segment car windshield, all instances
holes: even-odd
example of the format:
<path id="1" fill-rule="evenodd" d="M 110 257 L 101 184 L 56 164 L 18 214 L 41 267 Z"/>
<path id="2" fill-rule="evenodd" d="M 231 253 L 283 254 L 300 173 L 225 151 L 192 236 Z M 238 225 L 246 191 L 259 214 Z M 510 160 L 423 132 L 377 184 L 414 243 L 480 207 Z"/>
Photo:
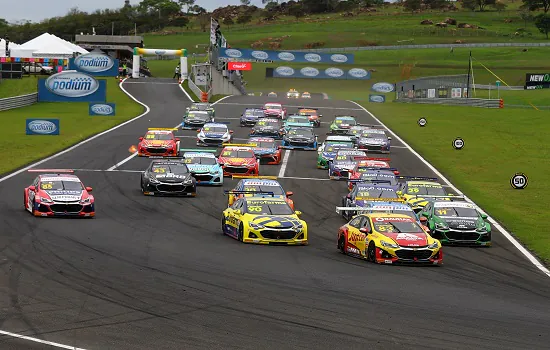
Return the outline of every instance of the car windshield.
<path id="1" fill-rule="evenodd" d="M 309 137 L 313 137 L 314 135 L 312 131 L 308 129 L 290 129 L 288 132 L 289 135 L 298 136 Z"/>
<path id="2" fill-rule="evenodd" d="M 204 113 L 189 112 L 188 114 L 188 118 L 201 119 L 205 120 L 208 119 L 208 115 Z"/>
<path id="3" fill-rule="evenodd" d="M 256 125 L 259 126 L 273 126 L 277 127 L 278 126 L 278 122 L 277 121 L 261 120 L 259 121 L 258 121 Z"/>
<path id="4" fill-rule="evenodd" d="M 374 229 L 382 234 L 387 233 L 423 233 L 423 231 L 416 222 L 408 221 L 401 221 L 386 220 L 379 222 L 374 221 Z"/>
<path id="5" fill-rule="evenodd" d="M 290 123 L 305 123 L 309 124 L 309 120 L 307 117 L 299 116 L 290 116 L 287 118 L 287 122 Z"/>
<path id="6" fill-rule="evenodd" d="M 219 126 L 206 126 L 208 127 L 204 127 L 203 130 L 204 132 L 213 133 L 223 133 L 227 132 L 227 129 L 225 127 Z"/>
<path id="7" fill-rule="evenodd" d="M 254 144 L 257 145 L 252 147 L 261 148 L 271 148 L 269 149 L 275 148 L 277 147 L 275 141 L 256 141 L 252 140 L 248 142 L 251 144 Z"/>
<path id="8" fill-rule="evenodd" d="M 182 163 L 177 164 L 175 163 L 157 163 L 152 165 L 151 170 L 153 172 L 160 175 L 165 174 L 174 174 L 181 175 L 189 173 L 188 169 L 186 165 Z"/>
<path id="9" fill-rule="evenodd" d="M 173 138 L 173 134 L 169 133 L 147 133 L 145 137 L 146 140 L 172 140 Z"/>
<path id="10" fill-rule="evenodd" d="M 369 130 L 363 130 L 361 134 L 361 137 L 366 138 L 387 138 L 387 136 L 384 131 L 380 130 L 376 130 L 376 131 L 368 129 Z"/>
<path id="11" fill-rule="evenodd" d="M 194 164 L 211 165 L 215 165 L 217 160 L 213 157 L 197 156 L 186 156 L 185 161 L 186 164 Z"/>
<path id="12" fill-rule="evenodd" d="M 416 195 L 424 195 L 443 196 L 447 195 L 446 191 L 444 189 L 441 185 L 416 184 L 414 184 L 414 185 L 408 184 L 407 194 Z"/>
<path id="13" fill-rule="evenodd" d="M 210 105 L 206 104 L 193 104 L 191 107 L 192 110 L 199 110 L 203 111 L 209 109 L 210 107 Z"/>
<path id="14" fill-rule="evenodd" d="M 434 209 L 435 214 L 439 216 L 450 217 L 477 217 L 478 215 L 476 210 L 472 208 L 462 207 L 454 207 L 451 206 L 447 207 L 438 207 Z"/>
<path id="15" fill-rule="evenodd" d="M 384 174 L 368 172 L 364 172 L 366 173 L 361 173 L 360 179 L 364 181 L 375 181 L 373 180 L 382 181 L 388 181 L 387 184 L 394 186 L 398 184 L 397 178 L 392 174 Z"/>
<path id="16" fill-rule="evenodd" d="M 230 150 L 226 149 L 222 152 L 221 156 L 223 157 L 238 158 L 255 158 L 255 154 L 251 151 L 245 150 Z"/>
<path id="17" fill-rule="evenodd" d="M 284 195 L 284 191 L 283 191 L 282 187 L 278 186 L 262 185 L 257 185 L 245 184 L 244 188 L 243 189 L 244 191 L 257 192 L 271 192 L 275 195 Z"/>
<path id="18" fill-rule="evenodd" d="M 338 118 L 336 119 L 335 120 L 335 124 L 336 124 L 340 125 L 338 124 L 354 125 L 356 124 L 356 121 L 354 119 L 350 118 Z"/>
<path id="19" fill-rule="evenodd" d="M 82 184 L 78 181 L 42 181 L 40 184 L 40 189 L 43 190 L 54 190 L 52 191 L 58 190 L 79 191 L 83 190 L 83 188 Z"/>
<path id="20" fill-rule="evenodd" d="M 364 133 L 364 129 L 360 128 L 352 128 L 348 133 L 355 135 Z"/>
<path id="21" fill-rule="evenodd" d="M 342 143 L 343 144 L 327 144 L 324 149 L 324 152 L 337 152 L 337 150 L 345 148 L 352 148 L 354 144 L 350 143 L 346 144 Z"/>
<path id="22" fill-rule="evenodd" d="M 353 158 L 361 155 L 355 155 L 343 154 L 345 155 L 340 154 L 335 157 L 335 162 L 344 163 L 351 162 L 355 159 Z"/>
<path id="23" fill-rule="evenodd" d="M 286 202 L 272 201 L 252 201 L 247 203 L 247 212 L 251 214 L 264 215 L 292 215 L 293 211 Z"/>
<path id="24" fill-rule="evenodd" d="M 246 110 L 245 112 L 245 116 L 253 116 L 260 117 L 264 115 L 263 110 Z"/>
<path id="25" fill-rule="evenodd" d="M 370 198 L 398 198 L 398 197 L 395 191 L 391 189 L 381 188 L 360 188 L 357 193 L 355 197 Z"/>
<path id="26" fill-rule="evenodd" d="M 300 111 L 299 114 L 301 116 L 315 116 L 317 115 L 316 111 Z"/>
<path id="27" fill-rule="evenodd" d="M 273 104 L 266 104 L 265 107 L 265 109 L 272 109 L 281 110 L 282 108 L 282 106 L 281 105 Z"/>

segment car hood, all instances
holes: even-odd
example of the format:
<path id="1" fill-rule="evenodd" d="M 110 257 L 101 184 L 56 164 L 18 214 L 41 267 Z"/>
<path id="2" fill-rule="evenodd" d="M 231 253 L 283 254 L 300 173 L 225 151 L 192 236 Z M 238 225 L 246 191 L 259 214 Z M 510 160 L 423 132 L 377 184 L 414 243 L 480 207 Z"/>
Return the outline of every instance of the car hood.
<path id="1" fill-rule="evenodd" d="M 205 122 L 210 118 L 203 117 L 198 117 L 190 116 L 185 118 L 185 120 L 189 122 L 193 121 L 194 122 Z"/>
<path id="2" fill-rule="evenodd" d="M 261 215 L 253 218 L 251 221 L 255 224 L 262 225 L 267 228 L 282 229 L 290 229 L 295 227 L 301 225 L 299 219 L 294 215 L 277 216 L 265 215 Z"/>
<path id="3" fill-rule="evenodd" d="M 428 239 L 426 233 L 386 233 L 382 234 L 391 239 L 400 246 L 405 247 L 420 247 L 428 245 Z"/>
<path id="4" fill-rule="evenodd" d="M 350 124 L 338 124 L 334 123 L 332 124 L 335 128 L 344 129 L 349 129 L 353 126 Z"/>
<path id="5" fill-rule="evenodd" d="M 77 201 L 81 200 L 84 191 L 80 190 L 81 191 L 75 190 L 46 190 L 48 191 L 44 191 L 51 200 L 56 201 Z"/>
<path id="6" fill-rule="evenodd" d="M 336 152 L 324 152 L 323 151 L 322 156 L 327 159 L 332 159 L 336 156 Z"/>
<path id="7" fill-rule="evenodd" d="M 253 150 L 255 154 L 269 154 L 277 152 L 275 148 L 254 148 Z"/>
<path id="8" fill-rule="evenodd" d="M 309 127 L 310 125 L 310 123 L 308 121 L 307 123 L 303 122 L 288 122 L 284 124 L 286 125 L 284 126 L 289 127 L 297 127 L 295 126 Z"/>
<path id="9" fill-rule="evenodd" d="M 356 163 L 354 162 L 335 162 L 333 163 L 334 167 L 339 168 L 343 168 L 350 169 L 354 167 L 355 167 Z"/>
<path id="10" fill-rule="evenodd" d="M 384 144 L 388 143 L 388 139 L 380 138 L 360 138 L 359 141 L 359 143 L 379 144 Z"/>
<path id="11" fill-rule="evenodd" d="M 191 178 L 191 174 L 179 175 L 180 174 L 166 173 L 164 174 L 158 174 L 154 176 L 158 181 L 168 183 L 176 183 L 183 182 L 190 179 Z"/>
<path id="12" fill-rule="evenodd" d="M 259 119 L 259 116 L 253 115 L 245 115 L 241 116 L 242 119 L 251 120 L 255 120 Z"/>
<path id="13" fill-rule="evenodd" d="M 282 110 L 278 109 L 267 109 L 263 112 L 265 113 L 272 114 L 278 114 L 282 113 Z"/>
<path id="14" fill-rule="evenodd" d="M 206 136 L 204 137 L 215 138 L 220 138 L 222 137 L 227 133 L 223 132 L 208 132 L 206 133 L 202 133 Z"/>
<path id="15" fill-rule="evenodd" d="M 220 163 L 227 165 L 229 164 L 232 165 L 248 165 L 256 163 L 256 159 L 254 158 L 233 158 L 229 157 L 225 158 L 224 157 L 220 157 Z"/>
<path id="16" fill-rule="evenodd" d="M 193 173 L 206 173 L 215 170 L 219 166 L 217 165 L 212 165 L 194 164 L 187 164 L 188 169 Z"/>
<path id="17" fill-rule="evenodd" d="M 301 140 L 306 141 L 312 140 L 315 138 L 312 136 L 308 136 L 290 135 L 286 135 L 285 137 L 290 140 L 303 141 Z"/>
<path id="18" fill-rule="evenodd" d="M 453 218 L 441 218 L 451 229 L 464 230 L 475 230 L 477 227 L 477 219 L 454 218 Z"/>
<path id="19" fill-rule="evenodd" d="M 168 140 L 157 140 L 153 141 L 143 141 L 143 145 L 146 147 L 164 147 L 169 145 L 172 143 Z"/>

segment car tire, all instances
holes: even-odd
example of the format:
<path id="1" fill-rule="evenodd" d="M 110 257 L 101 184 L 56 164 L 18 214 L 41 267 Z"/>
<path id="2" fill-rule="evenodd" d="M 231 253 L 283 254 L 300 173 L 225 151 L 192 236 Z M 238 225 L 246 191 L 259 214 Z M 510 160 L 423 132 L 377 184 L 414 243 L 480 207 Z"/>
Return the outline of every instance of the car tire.
<path id="1" fill-rule="evenodd" d="M 370 262 L 376 263 L 376 247 L 374 243 L 374 242 L 371 241 L 368 247 L 367 252 L 367 260 L 372 261 Z"/>
<path id="2" fill-rule="evenodd" d="M 224 214 L 223 216 L 222 214 L 221 225 L 221 231 L 222 235 L 226 235 L 225 228 L 226 230 L 225 218 Z"/>
<path id="3" fill-rule="evenodd" d="M 240 226 L 239 225 L 238 236 L 238 241 L 243 242 L 244 232 L 244 228 L 242 222 Z"/>
<path id="4" fill-rule="evenodd" d="M 338 248 L 342 254 L 346 255 L 345 246 L 345 237 L 342 235 L 339 240 L 338 243 Z"/>

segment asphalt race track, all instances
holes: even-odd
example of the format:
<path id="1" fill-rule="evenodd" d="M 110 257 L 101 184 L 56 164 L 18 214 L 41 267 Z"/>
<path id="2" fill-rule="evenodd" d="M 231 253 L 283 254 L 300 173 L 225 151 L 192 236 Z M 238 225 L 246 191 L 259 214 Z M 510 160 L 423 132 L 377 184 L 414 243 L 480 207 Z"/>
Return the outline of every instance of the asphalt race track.
<path id="1" fill-rule="evenodd" d="M 190 102 L 176 84 L 124 84 L 125 89 L 152 109 L 149 114 L 39 166 L 43 168 L 86 169 L 76 172 L 87 186 L 93 186 L 98 216 L 92 220 L 35 218 L 23 209 L 23 190 L 35 176 L 25 172 L 0 183 L 1 228 L 0 241 L 0 330 L 87 349 L 465 349 L 543 349 L 550 344 L 550 279 L 534 267 L 498 231 L 493 233 L 493 248 L 445 248 L 444 267 L 380 266 L 342 255 L 336 248 L 336 231 L 345 221 L 334 212 L 345 192 L 345 182 L 328 181 L 326 171 L 315 169 L 316 152 L 285 151 L 286 167 L 261 165 L 262 175 L 282 175 L 280 181 L 287 191 L 293 191 L 296 209 L 302 211 L 309 226 L 310 246 L 301 247 L 246 245 L 221 234 L 220 219 L 227 200 L 220 187 L 200 187 L 196 198 L 143 197 L 139 187 L 140 174 L 151 160 L 133 157 L 113 171 L 104 171 L 131 155 L 128 150 L 149 127 L 175 127 Z M 353 114 L 366 124 L 375 122 L 354 104 L 315 96 L 309 101 L 235 95 L 216 104 L 217 121 L 230 121 L 237 143 L 245 139 L 249 128 L 239 128 L 237 118 L 245 107 L 278 100 L 289 106 L 317 106 L 327 122 L 336 114 Z M 391 162 L 405 175 L 434 176 L 419 160 L 395 141 Z M 43 345 L 0 335 L 1 349 L 39 349 Z M 182 147 L 195 148 L 194 131 L 177 131 L 182 137 Z M 327 131 L 326 122 L 318 131 L 321 141 Z M 224 189 L 231 189 L 236 180 L 227 180 Z"/>

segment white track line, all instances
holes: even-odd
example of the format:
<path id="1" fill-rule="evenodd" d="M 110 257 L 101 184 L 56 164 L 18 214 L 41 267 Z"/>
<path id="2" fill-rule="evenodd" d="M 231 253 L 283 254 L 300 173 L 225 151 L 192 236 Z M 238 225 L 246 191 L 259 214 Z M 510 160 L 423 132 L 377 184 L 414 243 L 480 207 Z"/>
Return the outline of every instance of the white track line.
<path id="1" fill-rule="evenodd" d="M 134 170 L 121 170 L 123 169 L 111 170 L 93 169 L 73 169 L 74 171 L 87 172 L 114 172 L 133 173 L 141 173 L 144 171 Z"/>
<path id="2" fill-rule="evenodd" d="M 170 83 L 166 82 L 127 82 L 127 84 L 146 84 L 163 85 L 179 85 L 178 83 L 174 82 Z"/>
<path id="3" fill-rule="evenodd" d="M 279 178 L 283 178 L 285 173 L 288 162 L 290 156 L 291 150 L 285 150 L 285 154 L 281 163 L 281 167 L 278 176 Z"/>
<path id="4" fill-rule="evenodd" d="M 13 333 L 0 330 L 0 334 L 13 337 L 31 341 L 52 346 L 59 348 L 75 350 L 86 350 L 84 349 L 57 343 L 43 340 L 36 338 L 25 336 L 18 334 Z"/>
<path id="5" fill-rule="evenodd" d="M 376 121 L 382 125 L 386 129 L 418 158 L 436 174 L 441 179 L 446 183 L 459 195 L 462 195 L 469 202 L 476 206 L 481 211 L 485 213 L 483 210 L 456 187 L 441 173 L 410 146 L 369 111 L 354 101 L 348 101 L 360 107 Z M 495 220 L 489 216 L 488 221 L 496 228 L 534 265 L 550 278 L 550 270 L 546 268 L 543 264 L 524 247 L 503 227 Z"/>

